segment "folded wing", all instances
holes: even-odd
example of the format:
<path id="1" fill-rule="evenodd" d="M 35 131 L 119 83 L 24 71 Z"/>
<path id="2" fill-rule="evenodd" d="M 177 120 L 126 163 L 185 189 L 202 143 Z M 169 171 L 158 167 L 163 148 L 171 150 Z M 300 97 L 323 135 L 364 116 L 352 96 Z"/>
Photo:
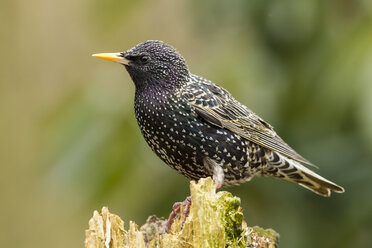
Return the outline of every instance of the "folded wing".
<path id="1" fill-rule="evenodd" d="M 294 160 L 310 165 L 313 165 L 311 163 L 300 155 L 280 138 L 273 129 L 274 128 L 246 107 L 233 98 L 227 91 L 207 80 L 197 76 L 193 76 L 193 80 L 198 80 L 200 84 L 191 84 L 185 87 L 184 88 L 181 93 L 188 101 L 196 113 L 198 115 L 206 121 L 212 124 L 229 130 L 248 140 L 274 151 L 278 152 Z"/>

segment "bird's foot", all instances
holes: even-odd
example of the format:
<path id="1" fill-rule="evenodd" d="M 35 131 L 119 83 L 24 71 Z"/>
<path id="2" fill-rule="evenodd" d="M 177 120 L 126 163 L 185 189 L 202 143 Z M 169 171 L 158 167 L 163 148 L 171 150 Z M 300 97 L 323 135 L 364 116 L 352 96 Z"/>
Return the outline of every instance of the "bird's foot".
<path id="1" fill-rule="evenodd" d="M 168 234 L 170 231 L 172 223 L 173 225 L 174 220 L 180 212 L 183 205 L 183 215 L 181 226 L 181 230 L 189 213 L 191 205 L 191 197 L 189 196 L 182 202 L 177 202 L 173 205 L 172 210 L 172 211 L 169 216 L 168 220 L 165 225 L 165 230 Z"/>

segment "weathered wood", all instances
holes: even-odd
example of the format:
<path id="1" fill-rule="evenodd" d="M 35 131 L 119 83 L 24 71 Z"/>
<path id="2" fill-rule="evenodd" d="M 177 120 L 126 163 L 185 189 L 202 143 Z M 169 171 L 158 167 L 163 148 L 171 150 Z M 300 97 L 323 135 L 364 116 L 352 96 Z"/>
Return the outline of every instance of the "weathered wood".
<path id="1" fill-rule="evenodd" d="M 212 179 L 208 178 L 206 179 L 200 179 L 198 183 L 192 181 L 190 185 L 191 197 L 192 203 L 189 214 L 182 228 L 181 229 L 182 216 L 178 216 L 172 225 L 169 233 L 165 233 L 164 227 L 166 220 L 159 219 L 155 216 L 150 216 L 145 224 L 139 230 L 137 225 L 131 221 L 129 223 L 129 230 L 124 230 L 124 223 L 119 216 L 110 213 L 107 207 L 103 207 L 100 213 L 94 210 L 94 214 L 89 223 L 89 228 L 86 232 L 85 247 L 88 248 L 143 248 L 147 247 L 172 248 L 211 247 L 249 247 L 272 248 L 277 247 L 279 236 L 274 230 L 270 229 L 265 230 L 259 227 L 248 227 L 246 223 L 243 219 L 243 212 L 240 206 L 240 199 L 225 191 L 216 192 Z"/>

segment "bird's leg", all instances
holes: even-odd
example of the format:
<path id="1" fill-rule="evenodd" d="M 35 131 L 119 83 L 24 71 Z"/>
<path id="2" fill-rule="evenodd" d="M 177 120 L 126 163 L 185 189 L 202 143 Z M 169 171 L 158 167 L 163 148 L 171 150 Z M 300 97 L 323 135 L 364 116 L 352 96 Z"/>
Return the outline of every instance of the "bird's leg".
<path id="1" fill-rule="evenodd" d="M 165 225 L 165 231 L 168 233 L 170 230 L 175 218 L 176 218 L 177 214 L 179 214 L 181 210 L 181 207 L 184 206 L 183 211 L 183 217 L 181 225 L 181 229 L 182 228 L 189 213 L 191 205 L 191 197 L 189 196 L 182 202 L 177 202 L 173 205 L 172 210 L 172 211 L 169 216 L 168 220 Z"/>
<path id="2" fill-rule="evenodd" d="M 209 171 L 212 175 L 212 178 L 217 190 L 218 189 L 221 188 L 224 182 L 224 172 L 221 164 L 217 163 L 215 160 L 208 158 L 210 157 L 205 157 L 203 161 L 205 166 Z"/>
<path id="3" fill-rule="evenodd" d="M 187 202 L 184 205 L 183 219 L 181 224 L 181 228 L 182 228 L 185 222 L 187 217 L 188 217 L 190 211 L 191 203 L 191 198 L 189 195 L 185 200 L 184 202 Z"/>
<path id="4" fill-rule="evenodd" d="M 173 205 L 172 210 L 166 223 L 165 228 L 166 232 L 169 232 L 174 219 L 179 213 L 181 209 L 181 206 L 184 206 L 182 223 L 181 224 L 181 228 L 182 228 L 189 213 L 191 204 L 191 197 L 189 196 L 182 202 L 177 202 Z M 213 181 L 215 185 L 216 189 L 218 189 L 222 187 L 224 180 L 224 172 L 220 164 L 217 163 L 213 160 L 207 157 L 204 159 L 204 163 L 209 170 L 213 173 Z"/>
<path id="5" fill-rule="evenodd" d="M 182 228 L 189 214 L 191 205 L 191 197 L 189 196 L 182 202 L 175 202 L 172 208 L 172 212 L 171 212 L 165 225 L 165 230 L 167 233 L 170 232 L 171 226 L 173 224 L 174 220 L 180 212 L 182 206 L 184 207 L 183 210 L 183 217 L 181 225 L 181 229 Z M 214 183 L 217 191 L 219 189 L 222 187 L 222 183 L 221 180 L 214 180 Z"/>

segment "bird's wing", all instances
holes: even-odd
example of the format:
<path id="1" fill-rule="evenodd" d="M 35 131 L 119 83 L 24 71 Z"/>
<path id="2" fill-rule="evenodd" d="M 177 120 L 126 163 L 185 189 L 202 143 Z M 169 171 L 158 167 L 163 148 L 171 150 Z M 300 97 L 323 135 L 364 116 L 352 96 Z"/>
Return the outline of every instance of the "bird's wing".
<path id="1" fill-rule="evenodd" d="M 197 84 L 193 83 L 187 85 L 181 92 L 182 96 L 187 99 L 187 100 L 197 114 L 206 121 L 212 124 L 229 130 L 248 140 L 267 148 L 280 153 L 300 162 L 310 165 L 313 164 L 300 155 L 280 138 L 273 129 L 271 125 L 266 122 L 253 112 L 233 98 L 226 90 L 203 78 L 193 75 L 191 80 L 198 82 Z"/>

